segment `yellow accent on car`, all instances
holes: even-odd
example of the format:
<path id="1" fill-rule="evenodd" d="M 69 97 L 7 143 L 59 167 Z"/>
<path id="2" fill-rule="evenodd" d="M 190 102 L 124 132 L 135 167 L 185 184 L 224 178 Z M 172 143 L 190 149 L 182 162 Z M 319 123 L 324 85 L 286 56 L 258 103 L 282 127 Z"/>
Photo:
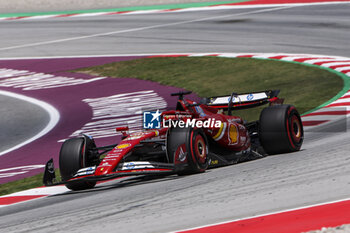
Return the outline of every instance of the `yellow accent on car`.
<path id="1" fill-rule="evenodd" d="M 211 163 L 211 165 L 215 165 L 219 164 L 219 161 L 217 160 L 212 160 Z"/>
<path id="2" fill-rule="evenodd" d="M 213 137 L 214 140 L 218 138 L 221 134 L 223 130 L 224 125 L 222 122 L 219 130 L 218 133 L 214 136 Z"/>
<path id="3" fill-rule="evenodd" d="M 127 143 L 123 143 L 125 144 L 121 144 L 117 146 L 117 149 L 123 149 L 131 146 L 131 144 Z"/>
<path id="4" fill-rule="evenodd" d="M 229 130 L 229 138 L 231 143 L 237 143 L 238 139 L 238 131 L 236 126 L 232 124 L 231 123 Z"/>

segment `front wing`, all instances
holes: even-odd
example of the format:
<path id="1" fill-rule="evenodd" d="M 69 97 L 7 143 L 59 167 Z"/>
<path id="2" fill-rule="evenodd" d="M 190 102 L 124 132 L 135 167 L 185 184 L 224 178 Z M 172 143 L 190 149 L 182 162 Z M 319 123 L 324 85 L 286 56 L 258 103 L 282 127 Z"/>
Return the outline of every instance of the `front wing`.
<path id="1" fill-rule="evenodd" d="M 163 163 L 141 162 L 128 162 L 122 165 L 121 170 L 107 174 L 98 176 L 94 175 L 95 167 L 90 167 L 84 168 L 79 170 L 74 177 L 69 180 L 65 181 L 56 181 L 54 170 L 53 160 L 52 159 L 47 162 L 45 169 L 45 174 L 53 174 L 51 175 L 44 175 L 43 182 L 45 186 L 52 186 L 72 183 L 84 181 L 103 181 L 113 179 L 120 177 L 134 176 L 147 175 L 166 175 L 175 174 L 176 172 L 175 166 L 172 164 Z"/>

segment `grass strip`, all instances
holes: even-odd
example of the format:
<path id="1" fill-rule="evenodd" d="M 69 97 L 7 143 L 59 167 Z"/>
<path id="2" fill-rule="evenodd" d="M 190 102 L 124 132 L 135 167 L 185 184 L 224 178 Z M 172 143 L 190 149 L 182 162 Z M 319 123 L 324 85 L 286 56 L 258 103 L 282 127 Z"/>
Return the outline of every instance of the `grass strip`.
<path id="1" fill-rule="evenodd" d="M 193 91 L 202 97 L 229 95 L 233 92 L 242 93 L 246 93 L 265 90 L 276 89 L 281 90 L 279 97 L 284 98 L 286 103 L 295 105 L 301 114 L 302 113 L 309 111 L 329 100 L 336 95 L 343 89 L 344 81 L 340 76 L 333 72 L 315 67 L 274 60 L 268 60 L 249 58 L 229 58 L 207 57 L 166 57 L 164 58 L 146 58 L 107 64 L 99 66 L 86 68 L 75 71 L 95 75 L 99 75 L 111 77 L 133 77 L 138 79 L 154 81 L 164 85 L 174 86 Z M 261 108 L 237 111 L 233 114 L 239 115 L 249 121 L 258 119 Z"/>
<path id="2" fill-rule="evenodd" d="M 40 174 L 29 177 L 23 179 L 10 182 L 3 184 L 0 185 L 0 196 L 29 189 L 43 186 L 43 173 L 40 173 Z M 60 177 L 59 169 L 56 169 L 56 177 Z"/>

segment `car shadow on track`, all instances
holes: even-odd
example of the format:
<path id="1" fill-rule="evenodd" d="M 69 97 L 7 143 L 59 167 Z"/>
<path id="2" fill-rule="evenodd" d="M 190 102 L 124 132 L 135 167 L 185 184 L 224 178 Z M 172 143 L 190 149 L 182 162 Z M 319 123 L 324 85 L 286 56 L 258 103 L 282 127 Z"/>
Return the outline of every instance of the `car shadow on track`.
<path id="1" fill-rule="evenodd" d="M 152 176 L 148 175 L 148 176 L 133 177 L 131 178 L 129 177 L 125 179 L 121 178 L 114 180 L 120 182 L 109 184 L 106 184 L 107 182 L 98 184 L 94 187 L 95 188 L 78 191 L 68 191 L 64 193 L 53 195 L 51 196 L 59 196 L 70 195 L 86 193 L 90 193 L 103 191 L 112 189 L 128 187 L 146 184 L 153 183 L 163 182 L 165 181 L 174 180 L 182 178 L 181 176 L 173 175 L 162 176 L 156 175 Z M 108 182 L 114 182 L 113 181 L 113 180 Z"/>
<path id="2" fill-rule="evenodd" d="M 101 191 L 124 188 L 129 187 L 146 184 L 162 182 L 180 179 L 188 176 L 199 175 L 201 174 L 195 174 L 183 176 L 178 176 L 176 173 L 171 175 L 150 175 L 131 177 L 122 177 L 111 180 L 98 183 L 94 188 L 90 189 L 83 190 L 77 191 L 69 191 L 62 193 L 53 195 L 50 197 L 59 196 L 63 196 L 79 194 L 90 193 L 97 193 Z M 237 163 L 245 163 L 269 157 L 270 156 L 265 154 L 261 156 L 250 156 L 241 161 L 237 161 Z M 210 172 L 210 170 L 219 168 L 217 167 L 212 167 L 205 172 Z M 220 167 L 233 166 L 235 165 L 233 164 L 229 165 L 220 166 Z M 299 151 L 303 151 L 306 149 L 302 149 Z"/>

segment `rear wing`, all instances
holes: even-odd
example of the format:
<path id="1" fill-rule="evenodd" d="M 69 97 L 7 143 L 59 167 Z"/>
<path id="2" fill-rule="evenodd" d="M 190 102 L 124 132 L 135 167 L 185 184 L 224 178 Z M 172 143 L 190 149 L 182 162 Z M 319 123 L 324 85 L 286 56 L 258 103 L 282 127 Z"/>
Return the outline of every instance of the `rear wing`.
<path id="1" fill-rule="evenodd" d="M 273 104 L 274 103 L 279 104 L 283 103 L 283 99 L 279 99 L 277 96 L 280 91 L 278 90 L 270 90 L 266 91 L 250 93 L 246 93 L 242 94 L 233 93 L 229 96 L 221 96 L 205 98 L 204 103 L 209 106 L 212 107 L 230 111 L 232 109 L 236 110 L 255 107 L 269 103 Z"/>

